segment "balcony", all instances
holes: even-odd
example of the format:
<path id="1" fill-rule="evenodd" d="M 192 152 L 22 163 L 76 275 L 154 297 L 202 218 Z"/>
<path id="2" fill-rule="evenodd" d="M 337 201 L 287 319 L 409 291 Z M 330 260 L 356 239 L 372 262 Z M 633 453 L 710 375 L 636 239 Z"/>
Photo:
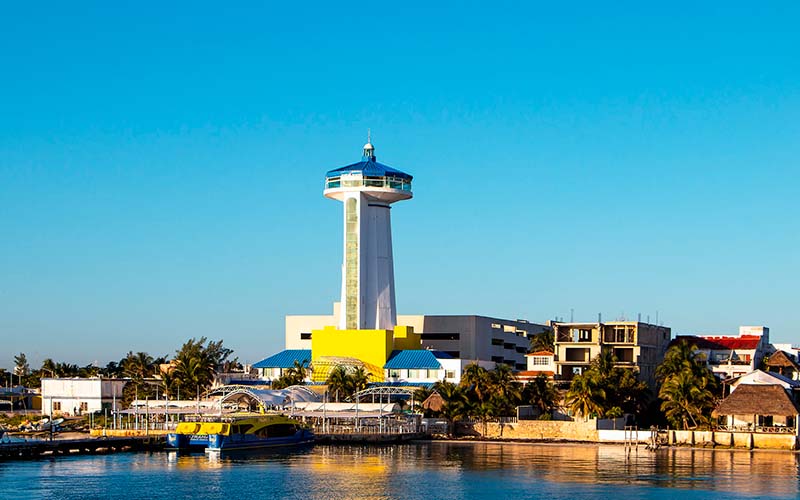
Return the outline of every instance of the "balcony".
<path id="1" fill-rule="evenodd" d="M 388 176 L 384 177 L 379 177 L 355 175 L 350 175 L 343 177 L 339 176 L 335 177 L 331 177 L 326 179 L 325 189 L 334 189 L 356 187 L 368 187 L 393 189 L 411 192 L 411 181 L 397 177 Z"/>

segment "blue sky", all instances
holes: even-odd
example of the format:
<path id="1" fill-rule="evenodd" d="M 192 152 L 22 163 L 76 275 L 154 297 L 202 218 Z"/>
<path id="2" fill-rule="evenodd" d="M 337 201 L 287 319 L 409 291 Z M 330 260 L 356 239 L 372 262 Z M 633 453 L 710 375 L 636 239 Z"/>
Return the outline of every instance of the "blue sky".
<path id="1" fill-rule="evenodd" d="M 415 175 L 415 197 L 392 210 L 399 313 L 479 314 L 543 322 L 558 317 L 587 320 L 656 315 L 676 333 L 735 332 L 740 324 L 768 324 L 774 341 L 800 342 L 795 321 L 799 273 L 800 69 L 797 3 L 726 2 L 717 6 L 568 3 L 404 3 L 239 4 L 231 8 L 209 3 L 100 3 L 5 5 L 0 17 L 0 364 L 10 367 L 13 354 L 24 350 L 35 365 L 45 356 L 81 364 L 120 358 L 129 350 L 169 355 L 189 336 L 221 337 L 243 361 L 253 362 L 283 347 L 283 315 L 327 313 L 340 290 L 341 207 L 322 197 L 324 171 L 358 160 L 369 127 L 379 160 Z"/>

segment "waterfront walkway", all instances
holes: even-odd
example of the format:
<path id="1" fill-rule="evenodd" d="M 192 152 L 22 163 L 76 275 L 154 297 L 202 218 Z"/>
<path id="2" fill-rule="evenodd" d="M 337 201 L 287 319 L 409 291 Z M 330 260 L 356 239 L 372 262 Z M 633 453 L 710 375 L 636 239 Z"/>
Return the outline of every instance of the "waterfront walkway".
<path id="1" fill-rule="evenodd" d="M 93 438 L 58 440 L 33 440 L 0 444 L 0 461 L 9 460 L 43 458 L 87 454 L 103 454 L 127 451 L 149 450 L 162 448 L 164 443 L 163 439 L 152 437 L 117 437 L 113 438 Z"/>

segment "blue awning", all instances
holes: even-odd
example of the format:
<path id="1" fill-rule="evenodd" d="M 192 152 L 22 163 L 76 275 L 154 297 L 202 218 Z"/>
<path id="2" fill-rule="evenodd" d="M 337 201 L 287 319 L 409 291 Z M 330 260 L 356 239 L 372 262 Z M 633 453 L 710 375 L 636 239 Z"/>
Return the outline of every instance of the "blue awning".
<path id="1" fill-rule="evenodd" d="M 284 369 L 293 367 L 295 361 L 306 366 L 311 362 L 311 349 L 287 349 L 275 354 L 252 365 L 255 368 L 280 368 Z"/>
<path id="2" fill-rule="evenodd" d="M 441 365 L 437 360 L 433 352 L 426 350 L 394 350 L 384 366 L 384 369 L 426 369 L 437 370 L 441 369 Z"/>

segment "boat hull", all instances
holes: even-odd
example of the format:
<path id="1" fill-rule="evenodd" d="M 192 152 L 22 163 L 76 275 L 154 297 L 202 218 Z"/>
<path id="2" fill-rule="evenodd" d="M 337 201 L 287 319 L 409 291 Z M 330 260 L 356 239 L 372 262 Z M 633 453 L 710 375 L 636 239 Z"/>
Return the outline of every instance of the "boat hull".
<path id="1" fill-rule="evenodd" d="M 306 429 L 300 429 L 292 436 L 260 438 L 256 436 L 246 434 L 242 435 L 212 435 L 208 436 L 208 445 L 205 450 L 208 452 L 218 452 L 262 449 L 292 447 L 313 444 L 315 440 L 314 434 L 310 431 Z"/>

